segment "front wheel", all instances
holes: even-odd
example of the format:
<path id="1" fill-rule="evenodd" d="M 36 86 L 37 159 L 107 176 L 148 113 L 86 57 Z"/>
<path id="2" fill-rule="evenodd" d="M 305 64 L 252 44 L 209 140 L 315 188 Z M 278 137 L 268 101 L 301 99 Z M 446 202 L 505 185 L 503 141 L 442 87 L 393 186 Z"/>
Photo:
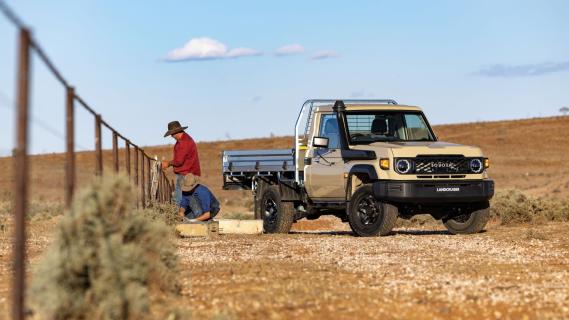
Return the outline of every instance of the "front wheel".
<path id="1" fill-rule="evenodd" d="M 462 214 L 443 221 L 444 225 L 451 234 L 472 234 L 480 232 L 483 230 L 490 217 L 490 209 L 488 203 L 483 203 L 483 204 Z"/>
<path id="2" fill-rule="evenodd" d="M 390 204 L 380 202 L 374 197 L 371 185 L 364 185 L 356 190 L 351 199 L 348 206 L 348 219 L 350 227 L 356 235 L 364 237 L 377 236 L 384 236 L 390 234 L 396 223 L 398 216 L 398 208 Z"/>

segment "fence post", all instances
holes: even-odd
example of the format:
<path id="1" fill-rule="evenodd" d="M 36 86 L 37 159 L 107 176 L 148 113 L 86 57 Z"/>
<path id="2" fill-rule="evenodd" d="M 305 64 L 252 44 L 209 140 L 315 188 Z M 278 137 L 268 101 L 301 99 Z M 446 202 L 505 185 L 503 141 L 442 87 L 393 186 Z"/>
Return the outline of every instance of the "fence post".
<path id="1" fill-rule="evenodd" d="M 95 144 L 96 166 L 96 175 L 101 176 L 102 176 L 103 170 L 103 162 L 102 149 L 101 126 L 102 122 L 100 113 L 95 116 Z"/>
<path id="2" fill-rule="evenodd" d="M 67 94 L 66 99 L 66 175 L 65 198 L 66 207 L 70 209 L 75 186 L 75 164 L 74 141 L 74 105 L 75 95 L 73 87 L 66 87 Z"/>
<path id="3" fill-rule="evenodd" d="M 158 188 L 157 186 L 158 192 L 158 202 L 161 203 L 162 203 L 162 174 L 161 170 L 158 170 Z"/>
<path id="4" fill-rule="evenodd" d="M 12 311 L 13 319 L 24 319 L 25 301 L 25 279 L 26 257 L 25 253 L 26 249 L 26 221 L 25 216 L 27 208 L 28 184 L 28 157 L 27 153 L 28 133 L 28 126 L 30 59 L 30 49 L 31 43 L 29 30 L 21 28 L 19 38 L 19 51 L 17 75 L 17 99 L 16 122 L 16 147 L 14 159 L 14 238 L 13 257 L 14 261 L 13 296 L 13 307 Z"/>
<path id="5" fill-rule="evenodd" d="M 153 197 L 151 193 L 151 176 L 152 172 L 150 166 L 150 158 L 146 156 L 147 179 L 146 184 L 146 191 L 148 196 L 148 200 L 150 204 L 151 203 Z"/>
<path id="6" fill-rule="evenodd" d="M 140 185 L 141 191 L 140 189 L 141 196 L 141 200 L 142 208 L 145 208 L 146 206 L 145 184 L 145 161 L 144 152 L 142 149 L 139 151 L 141 154 L 141 174 Z"/>
<path id="7" fill-rule="evenodd" d="M 134 169 L 134 181 L 136 186 L 138 186 L 139 180 L 139 161 L 138 163 L 139 150 L 137 146 L 134 146 L 134 157 L 133 162 L 134 166 L 133 171 Z"/>
<path id="8" fill-rule="evenodd" d="M 130 143 L 129 141 L 125 139 L 125 158 L 127 175 L 130 177 L 131 175 L 131 169 L 130 150 Z"/>
<path id="9" fill-rule="evenodd" d="M 119 163 L 118 144 L 118 135 L 116 131 L 113 131 L 112 134 L 112 147 L 113 161 L 113 165 L 115 173 L 118 173 L 119 171 Z"/>

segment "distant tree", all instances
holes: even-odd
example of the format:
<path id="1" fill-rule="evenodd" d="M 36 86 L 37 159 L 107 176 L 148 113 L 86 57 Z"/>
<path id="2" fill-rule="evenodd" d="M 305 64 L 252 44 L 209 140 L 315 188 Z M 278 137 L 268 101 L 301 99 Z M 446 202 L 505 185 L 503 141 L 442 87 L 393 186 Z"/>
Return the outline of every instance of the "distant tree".
<path id="1" fill-rule="evenodd" d="M 569 107 L 561 107 L 559 110 L 559 112 L 563 114 L 565 117 L 569 112 Z"/>

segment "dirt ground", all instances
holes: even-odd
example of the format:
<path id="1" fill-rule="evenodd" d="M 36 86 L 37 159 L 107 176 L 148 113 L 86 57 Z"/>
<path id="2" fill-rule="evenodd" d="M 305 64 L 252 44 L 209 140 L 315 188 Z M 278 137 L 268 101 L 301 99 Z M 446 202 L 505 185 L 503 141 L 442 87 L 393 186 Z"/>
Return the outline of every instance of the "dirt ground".
<path id="1" fill-rule="evenodd" d="M 507 227 L 490 225 L 484 233 L 466 236 L 452 236 L 445 232 L 443 226 L 416 227 L 408 229 L 396 229 L 393 235 L 379 238 L 358 238 L 353 236 L 346 225 L 333 218 L 297 223 L 290 235 L 224 236 L 214 239 L 177 239 L 181 266 L 182 293 L 180 297 L 155 301 L 154 312 L 162 316 L 174 311 L 183 318 L 243 319 L 287 319 L 291 318 L 314 319 L 330 318 L 339 319 L 376 318 L 397 319 L 569 319 L 569 223 L 554 223 L 538 226 L 521 226 Z M 0 314 L 5 319 L 9 315 L 10 243 L 8 235 L 0 234 Z M 50 233 L 58 218 L 42 221 L 30 225 L 29 257 L 33 266 L 50 241 Z"/>

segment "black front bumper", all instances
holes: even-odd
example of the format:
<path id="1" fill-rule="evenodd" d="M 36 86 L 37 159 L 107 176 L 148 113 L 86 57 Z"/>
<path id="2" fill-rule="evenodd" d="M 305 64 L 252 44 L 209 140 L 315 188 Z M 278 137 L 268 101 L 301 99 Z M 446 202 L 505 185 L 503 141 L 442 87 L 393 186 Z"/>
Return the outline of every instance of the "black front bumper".
<path id="1" fill-rule="evenodd" d="M 480 202 L 490 200 L 494 194 L 494 182 L 491 180 L 456 180 L 434 181 L 404 181 L 388 180 L 375 182 L 373 186 L 374 196 L 380 200 L 394 202 L 417 203 L 453 203 Z"/>

